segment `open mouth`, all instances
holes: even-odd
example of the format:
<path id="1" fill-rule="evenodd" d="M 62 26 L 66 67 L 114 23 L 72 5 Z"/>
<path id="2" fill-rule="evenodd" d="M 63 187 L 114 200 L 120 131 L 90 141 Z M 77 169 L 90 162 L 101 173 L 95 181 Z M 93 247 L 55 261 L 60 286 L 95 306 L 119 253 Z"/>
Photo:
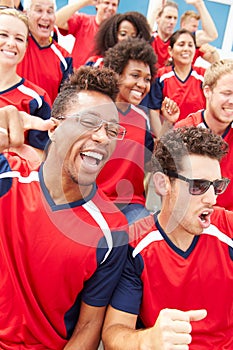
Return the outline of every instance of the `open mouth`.
<path id="1" fill-rule="evenodd" d="M 39 29 L 46 30 L 50 29 L 49 28 L 49 25 L 46 25 L 38 24 Z"/>
<path id="2" fill-rule="evenodd" d="M 210 223 L 210 221 L 211 211 L 205 210 L 207 211 L 203 211 L 199 216 L 200 222 L 202 227 L 205 228 L 209 227 Z"/>
<path id="3" fill-rule="evenodd" d="M 81 152 L 80 155 L 83 161 L 84 159 L 85 163 L 89 165 L 90 166 L 94 166 L 99 165 L 99 164 L 102 160 L 103 159 L 103 155 L 99 153 L 91 151 L 86 151 L 88 152 Z"/>

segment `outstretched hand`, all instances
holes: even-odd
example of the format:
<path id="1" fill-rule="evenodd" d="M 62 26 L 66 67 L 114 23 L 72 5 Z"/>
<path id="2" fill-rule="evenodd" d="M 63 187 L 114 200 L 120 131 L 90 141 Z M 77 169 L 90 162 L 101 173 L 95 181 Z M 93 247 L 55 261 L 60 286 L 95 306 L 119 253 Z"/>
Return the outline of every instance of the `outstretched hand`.
<path id="1" fill-rule="evenodd" d="M 54 125 L 52 119 L 44 120 L 38 117 L 32 116 L 24 112 L 20 112 L 16 107 L 8 105 L 0 109 L 0 152 L 10 147 L 20 147 L 24 142 L 24 131 L 27 130 L 33 129 L 37 130 L 44 131 L 51 129 Z"/>

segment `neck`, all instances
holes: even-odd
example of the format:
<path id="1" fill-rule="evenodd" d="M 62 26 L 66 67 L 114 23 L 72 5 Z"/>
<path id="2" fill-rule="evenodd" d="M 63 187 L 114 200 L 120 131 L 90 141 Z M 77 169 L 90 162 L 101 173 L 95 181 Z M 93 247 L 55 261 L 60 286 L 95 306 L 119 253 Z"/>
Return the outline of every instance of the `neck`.
<path id="1" fill-rule="evenodd" d="M 175 64 L 174 69 L 174 70 L 176 74 L 182 81 L 186 79 L 190 72 L 191 68 L 191 64 L 187 65 L 183 65 Z"/>
<path id="2" fill-rule="evenodd" d="M 34 39 L 40 47 L 45 47 L 49 46 L 52 42 L 52 38 L 51 36 L 47 37 L 43 38 L 45 37 L 40 38 L 42 37 L 38 37 L 32 34 L 32 35 Z"/>
<path id="3" fill-rule="evenodd" d="M 228 127 L 230 123 L 224 123 L 218 120 L 216 120 L 209 110 L 208 107 L 204 112 L 204 119 L 209 128 L 216 134 L 222 136 Z"/>
<path id="4" fill-rule="evenodd" d="M 9 69 L 9 67 L 3 68 L 5 67 L 1 67 L 0 70 L 0 77 L 1 75 L 0 84 L 0 91 L 4 91 L 10 88 L 20 82 L 22 78 L 18 75 L 16 73 L 16 67 L 12 70 Z"/>
<path id="5" fill-rule="evenodd" d="M 158 216 L 158 220 L 160 225 L 167 236 L 175 246 L 185 252 L 189 248 L 192 243 L 194 236 L 189 233 L 185 230 L 176 222 L 173 219 L 172 213 L 170 214 L 166 211 L 161 210 L 160 214 Z"/>

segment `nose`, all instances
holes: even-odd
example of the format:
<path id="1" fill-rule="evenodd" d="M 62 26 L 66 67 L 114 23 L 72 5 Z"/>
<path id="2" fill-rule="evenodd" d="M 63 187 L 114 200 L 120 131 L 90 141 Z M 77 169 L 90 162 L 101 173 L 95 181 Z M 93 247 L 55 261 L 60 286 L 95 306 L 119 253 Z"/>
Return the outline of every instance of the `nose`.
<path id="1" fill-rule="evenodd" d="M 203 198 L 202 199 L 203 203 L 211 205 L 215 205 L 216 203 L 217 195 L 215 193 L 213 185 L 211 185 L 209 189 L 203 194 Z"/>
<path id="2" fill-rule="evenodd" d="M 14 36 L 9 35 L 7 39 L 7 43 L 9 47 L 10 45 L 10 47 L 15 46 L 15 40 Z"/>
<path id="3" fill-rule="evenodd" d="M 94 130 L 93 131 L 92 138 L 97 142 L 104 144 L 109 144 L 111 140 L 110 139 L 107 134 L 107 130 L 105 125 L 103 123 L 98 129 Z"/>
<path id="4" fill-rule="evenodd" d="M 147 84 L 146 83 L 144 78 L 142 77 L 141 77 L 137 79 L 137 86 L 142 87 L 140 88 L 145 88 Z"/>

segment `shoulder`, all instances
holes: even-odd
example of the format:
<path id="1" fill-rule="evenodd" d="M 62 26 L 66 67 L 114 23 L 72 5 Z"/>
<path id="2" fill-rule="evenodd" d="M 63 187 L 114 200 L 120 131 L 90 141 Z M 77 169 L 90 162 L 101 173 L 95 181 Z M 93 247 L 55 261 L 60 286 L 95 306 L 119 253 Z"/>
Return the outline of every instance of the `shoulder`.
<path id="1" fill-rule="evenodd" d="M 201 110 L 194 113 L 188 115 L 187 117 L 176 123 L 175 124 L 175 128 L 177 128 L 187 126 L 199 126 L 202 122 L 202 115 L 201 117 L 202 110 Z"/>

